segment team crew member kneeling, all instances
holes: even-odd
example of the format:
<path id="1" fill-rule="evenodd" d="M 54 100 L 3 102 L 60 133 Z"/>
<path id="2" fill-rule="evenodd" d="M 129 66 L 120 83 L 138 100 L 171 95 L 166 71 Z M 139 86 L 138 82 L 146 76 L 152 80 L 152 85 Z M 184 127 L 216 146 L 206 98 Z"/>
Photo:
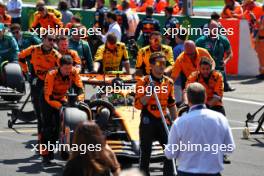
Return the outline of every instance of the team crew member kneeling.
<path id="1" fill-rule="evenodd" d="M 212 64 L 209 59 L 210 58 L 204 57 L 202 57 L 200 62 L 200 66 L 198 71 L 193 72 L 188 78 L 186 85 L 186 90 L 189 84 L 194 82 L 198 82 L 204 86 L 206 90 L 206 98 L 207 96 L 206 102 L 206 106 L 210 109 L 218 112 L 224 115 L 225 116 L 226 115 L 222 100 L 224 91 L 224 88 L 223 77 L 221 73 L 217 71 L 212 69 Z M 227 156 L 228 155 L 224 155 L 224 163 L 226 164 L 230 164 L 231 162 Z M 184 95 L 185 103 L 187 103 L 187 98 L 186 91 L 185 91 Z"/>
<path id="2" fill-rule="evenodd" d="M 209 109 L 219 112 L 225 115 L 225 110 L 223 106 L 222 99 L 224 91 L 223 77 L 220 72 L 217 71 L 212 69 L 212 65 L 208 57 L 202 57 L 200 63 L 200 65 L 199 70 L 194 72 L 189 76 L 186 84 L 186 88 L 188 87 L 190 83 L 197 82 L 198 82 L 204 86 L 206 90 L 206 98 L 207 96 L 206 104 Z M 187 105 L 187 97 L 186 92 L 185 90 L 185 94 L 184 98 Z"/>
<path id="3" fill-rule="evenodd" d="M 172 119 L 176 119 L 176 103 L 174 95 L 174 84 L 172 80 L 168 77 L 164 75 L 164 71 L 166 67 L 166 59 L 164 55 L 158 52 L 151 54 L 149 61 L 151 69 L 151 74 L 146 76 L 137 82 L 136 88 L 135 107 L 141 110 L 141 120 L 139 129 L 140 141 L 140 169 L 145 172 L 146 175 L 150 175 L 149 172 L 149 165 L 151 156 L 152 144 L 153 141 L 159 141 L 163 148 L 167 141 L 167 135 L 165 129 L 162 122 L 161 115 L 157 106 L 157 103 L 153 94 L 153 92 L 148 92 L 150 87 L 157 95 L 160 101 L 162 109 L 164 114 L 167 118 L 168 126 L 171 122 L 168 119 L 167 107 L 169 109 L 170 115 Z M 164 176 L 169 176 L 173 175 L 172 161 L 165 159 L 164 162 L 164 168 L 163 172 Z M 151 76 L 154 82 L 150 82 L 150 76 Z"/>
<path id="4" fill-rule="evenodd" d="M 84 91 L 83 84 L 79 75 L 75 67 L 73 67 L 73 61 L 70 55 L 64 55 L 60 60 L 59 64 L 59 68 L 51 70 L 47 74 L 45 79 L 44 90 L 44 98 L 41 99 L 43 132 L 42 144 L 48 145 L 48 143 L 55 144 L 58 139 L 59 135 L 59 131 L 60 119 L 59 112 L 63 105 L 67 103 L 67 99 L 66 94 L 68 89 L 72 87 L 76 89 L 77 95 L 77 101 L 84 101 Z M 43 164 L 50 164 L 50 160 L 54 159 L 54 155 L 53 151 L 41 150 L 41 154 L 43 158 Z"/>

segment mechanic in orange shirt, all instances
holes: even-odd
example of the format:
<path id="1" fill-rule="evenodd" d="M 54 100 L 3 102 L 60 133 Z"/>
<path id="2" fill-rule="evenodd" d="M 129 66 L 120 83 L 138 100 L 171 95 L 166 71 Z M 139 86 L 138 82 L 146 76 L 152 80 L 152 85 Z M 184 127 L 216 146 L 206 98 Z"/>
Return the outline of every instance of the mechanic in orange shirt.
<path id="1" fill-rule="evenodd" d="M 59 114 L 63 105 L 67 104 L 67 99 L 66 95 L 68 90 L 73 87 L 77 95 L 77 101 L 84 101 L 84 88 L 79 74 L 73 65 L 73 61 L 70 55 L 63 55 L 59 62 L 59 67 L 51 70 L 47 74 L 45 79 L 44 88 L 44 97 L 41 98 L 40 102 L 42 110 L 42 117 L 43 135 L 41 143 L 46 145 L 51 144 L 55 145 L 59 137 L 59 132 L 61 120 Z M 40 152 L 42 156 L 42 160 L 43 164 L 50 164 L 50 160 L 54 159 L 54 151 L 50 151 L 43 149 L 45 148 L 40 148 Z"/>
<path id="2" fill-rule="evenodd" d="M 186 89 L 190 83 L 198 82 L 202 84 L 205 88 L 207 97 L 206 104 L 209 109 L 222 113 L 224 115 L 226 115 L 222 100 L 223 96 L 224 90 L 223 78 L 221 73 L 213 69 L 212 68 L 212 64 L 209 58 L 207 57 L 202 57 L 201 60 L 199 70 L 194 72 L 189 76 L 187 81 L 186 84 Z M 186 91 L 184 91 L 184 100 L 186 104 L 188 104 L 187 100 Z"/>
<path id="3" fill-rule="evenodd" d="M 31 28 L 39 28 L 41 27 L 46 29 L 51 28 L 59 28 L 63 27 L 63 24 L 60 19 L 59 19 L 52 13 L 48 12 L 47 8 L 46 8 L 44 3 L 41 1 L 36 4 L 36 8 L 38 12 L 34 17 L 34 19 L 31 25 Z"/>
<path id="4" fill-rule="evenodd" d="M 6 13 L 6 5 L 2 3 L 0 3 L 0 23 L 2 23 L 6 25 L 10 25 L 12 20 L 12 17 Z"/>
<path id="5" fill-rule="evenodd" d="M 165 129 L 162 122 L 161 115 L 157 106 L 157 103 L 153 94 L 154 90 L 159 99 L 164 114 L 165 115 L 169 126 L 171 121 L 176 119 L 176 113 L 177 109 L 174 94 L 174 84 L 172 80 L 168 77 L 164 75 L 164 73 L 166 66 L 166 58 L 164 54 L 160 52 L 156 52 L 151 54 L 149 61 L 151 66 L 151 74 L 144 77 L 137 82 L 136 89 L 135 104 L 135 108 L 141 110 L 141 119 L 139 128 L 140 142 L 140 169 L 148 176 L 149 176 L 149 166 L 151 154 L 152 146 L 152 142 L 158 140 L 160 144 L 164 147 L 163 144 L 167 144 L 167 135 Z M 173 171 L 172 164 L 171 160 L 165 159 L 164 161 L 163 176 L 169 176 L 173 175 Z M 167 111 L 167 107 L 169 109 L 171 120 L 167 120 L 169 119 Z M 150 82 L 150 75 L 154 82 Z"/>
<path id="6" fill-rule="evenodd" d="M 242 7 L 239 3 L 234 0 L 225 0 L 225 6 L 221 14 L 221 17 L 224 18 L 236 18 L 241 19 L 243 16 L 243 11 Z"/>
<path id="7" fill-rule="evenodd" d="M 43 39 L 43 43 L 39 45 L 33 45 L 20 52 L 18 56 L 18 60 L 24 74 L 29 80 L 31 88 L 31 97 L 36 116 L 37 116 L 38 124 L 38 137 L 40 141 L 41 135 L 41 124 L 40 107 L 39 100 L 42 90 L 44 86 L 44 79 L 47 72 L 49 70 L 57 66 L 58 61 L 61 56 L 60 55 L 54 48 L 55 36 L 50 35 L 46 35 Z M 32 73 L 29 74 L 28 68 L 27 61 L 28 56 L 30 56 L 30 63 L 32 64 L 33 68 Z M 32 77 L 30 78 L 27 77 Z"/>
<path id="8" fill-rule="evenodd" d="M 184 44 L 184 51 L 180 54 L 176 60 L 171 72 L 171 76 L 174 81 L 177 79 L 181 72 L 183 73 L 183 75 L 185 78 L 186 79 L 190 76 L 192 72 L 197 71 L 199 68 L 199 64 L 201 60 L 202 56 L 203 58 L 204 56 L 209 58 L 213 66 L 214 69 L 215 67 L 215 63 L 213 59 L 207 50 L 203 48 L 197 47 L 196 46 L 194 42 L 190 40 L 186 40 Z"/>
<path id="9" fill-rule="evenodd" d="M 73 61 L 73 65 L 76 69 L 78 72 L 79 74 L 81 70 L 81 60 L 77 52 L 77 51 L 70 49 L 69 48 L 69 41 L 67 37 L 67 36 L 62 35 L 58 37 L 57 40 L 58 52 L 59 50 L 60 54 L 65 55 L 70 55 L 72 57 Z"/>

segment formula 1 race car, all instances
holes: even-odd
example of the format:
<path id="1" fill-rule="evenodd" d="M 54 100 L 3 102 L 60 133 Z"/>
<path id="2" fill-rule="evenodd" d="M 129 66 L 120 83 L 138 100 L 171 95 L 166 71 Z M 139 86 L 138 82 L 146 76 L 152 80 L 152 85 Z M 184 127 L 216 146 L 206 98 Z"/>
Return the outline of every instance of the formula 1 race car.
<path id="1" fill-rule="evenodd" d="M 139 133 L 140 111 L 133 107 L 135 92 L 128 90 L 128 87 L 133 88 L 135 86 L 137 78 L 133 78 L 133 75 L 117 74 L 108 74 L 104 75 L 98 74 L 82 74 L 81 77 L 85 85 L 90 85 L 89 93 L 93 91 L 95 92 L 90 99 L 84 102 L 88 105 L 86 108 L 89 113 L 103 131 L 107 139 L 107 143 L 113 150 L 120 161 L 126 161 L 125 163 L 129 165 L 133 163 L 138 162 L 140 150 L 139 143 Z M 72 135 L 77 124 L 81 121 L 88 119 L 88 115 L 75 108 L 65 108 L 62 122 L 61 143 L 71 143 Z M 158 162 L 162 160 L 164 156 L 162 148 L 158 142 L 154 142 L 152 149 L 151 162 Z M 118 86 L 126 86 L 127 90 L 119 90 L 118 92 L 114 90 L 107 90 L 108 86 Z M 65 160 L 69 155 L 65 152 L 60 154 Z"/>
<path id="2" fill-rule="evenodd" d="M 3 100 L 8 101 L 19 101 L 25 94 L 25 80 L 21 69 L 18 63 L 13 63 L 3 62 L 0 67 L 0 95 Z"/>

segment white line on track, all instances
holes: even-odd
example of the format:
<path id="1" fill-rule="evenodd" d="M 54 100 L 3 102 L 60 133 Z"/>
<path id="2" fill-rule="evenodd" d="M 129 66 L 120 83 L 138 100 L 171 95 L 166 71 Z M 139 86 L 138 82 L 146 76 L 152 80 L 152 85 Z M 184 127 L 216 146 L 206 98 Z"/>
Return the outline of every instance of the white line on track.
<path id="1" fill-rule="evenodd" d="M 263 106 L 264 104 L 264 102 L 260 102 L 248 100 L 239 99 L 235 98 L 224 97 L 223 99 L 226 101 L 230 101 L 235 102 L 247 104 L 258 105 Z"/>
<path id="2" fill-rule="evenodd" d="M 232 130 L 244 130 L 246 128 L 244 127 L 231 127 Z M 254 130 L 255 128 L 250 127 L 252 128 L 249 127 L 250 130 Z"/>

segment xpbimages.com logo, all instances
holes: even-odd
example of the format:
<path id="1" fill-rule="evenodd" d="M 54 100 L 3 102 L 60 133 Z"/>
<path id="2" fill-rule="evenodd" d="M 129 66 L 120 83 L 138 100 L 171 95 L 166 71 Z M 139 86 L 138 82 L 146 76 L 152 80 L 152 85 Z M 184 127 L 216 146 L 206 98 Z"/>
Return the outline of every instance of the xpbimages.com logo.
<path id="1" fill-rule="evenodd" d="M 85 38 L 88 34 L 88 36 L 95 35 L 102 35 L 101 28 L 83 28 L 85 27 L 79 28 L 59 28 L 57 25 L 55 28 L 48 26 L 48 28 L 42 28 L 44 27 L 38 28 L 32 28 L 31 30 L 35 35 L 39 35 L 40 37 L 41 38 L 46 35 L 60 36 L 61 35 L 67 36 L 78 35 L 81 37 L 79 38 Z"/>
<path id="2" fill-rule="evenodd" d="M 179 152 L 209 152 L 212 154 L 216 154 L 220 152 L 222 153 L 231 152 L 234 150 L 235 146 L 231 144 L 225 145 L 227 144 L 197 144 L 191 143 L 189 140 L 187 143 L 183 143 L 181 140 L 179 144 L 164 144 L 164 151 L 165 151 L 169 152 L 173 154 Z"/>
<path id="3" fill-rule="evenodd" d="M 120 85 L 115 83 L 111 86 L 97 86 L 97 93 L 100 94 L 106 94 L 106 96 L 107 96 L 114 93 L 115 94 L 125 93 L 128 94 L 134 93 L 135 94 L 144 94 L 147 96 L 151 96 L 153 93 L 154 92 L 157 94 L 164 93 L 162 94 L 166 94 L 168 91 L 168 87 L 164 85 L 165 86 L 150 86 L 152 85 L 146 86 L 139 86 L 131 85 L 123 83 Z"/>
<path id="4" fill-rule="evenodd" d="M 31 144 L 32 148 L 31 151 L 34 152 L 46 151 L 53 152 L 60 152 L 64 151 L 75 152 L 75 151 L 81 153 L 79 154 L 84 154 L 88 152 L 102 151 L 102 147 L 101 144 L 95 144 L 97 145 L 91 144 L 79 144 L 81 145 L 75 144 L 71 144 L 73 145 L 67 144 L 60 144 L 59 141 L 56 141 L 56 144 L 53 144 L 48 141 L 48 144 Z"/>
<path id="5" fill-rule="evenodd" d="M 163 28 L 164 32 L 163 35 L 168 36 L 172 36 L 170 37 L 174 38 L 178 35 L 196 36 L 200 36 L 204 35 L 207 36 L 212 35 L 214 39 L 215 38 L 218 38 L 219 35 L 226 36 L 234 35 L 234 29 L 232 28 L 215 28 L 211 29 L 207 27 L 203 28 L 200 27 L 198 28 L 191 27 L 189 24 L 186 28 L 181 25 L 179 28 Z"/>

